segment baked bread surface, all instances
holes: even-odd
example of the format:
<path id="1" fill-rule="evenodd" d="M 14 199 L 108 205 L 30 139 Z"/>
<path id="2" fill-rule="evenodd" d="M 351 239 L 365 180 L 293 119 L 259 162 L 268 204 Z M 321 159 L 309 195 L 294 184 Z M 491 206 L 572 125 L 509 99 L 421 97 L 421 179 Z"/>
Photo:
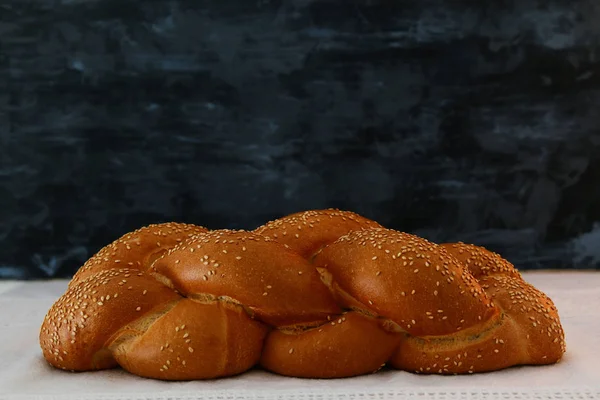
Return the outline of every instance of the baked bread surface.
<path id="1" fill-rule="evenodd" d="M 523 280 L 516 268 L 499 255 L 478 246 L 461 243 L 436 244 L 414 235 L 392 230 L 352 212 L 333 210 L 313 210 L 286 216 L 251 231 L 211 230 L 199 226 L 179 223 L 155 224 L 127 234 L 92 256 L 73 277 L 65 294 L 48 311 L 39 333 L 43 357 L 55 368 L 73 371 L 88 371 L 119 367 L 143 377 L 167 380 L 211 379 L 239 374 L 257 366 L 287 376 L 310 378 L 341 378 L 376 372 L 384 366 L 417 373 L 458 374 L 491 371 L 517 365 L 551 364 L 560 361 L 565 351 L 564 335 L 556 308 L 550 298 Z"/>

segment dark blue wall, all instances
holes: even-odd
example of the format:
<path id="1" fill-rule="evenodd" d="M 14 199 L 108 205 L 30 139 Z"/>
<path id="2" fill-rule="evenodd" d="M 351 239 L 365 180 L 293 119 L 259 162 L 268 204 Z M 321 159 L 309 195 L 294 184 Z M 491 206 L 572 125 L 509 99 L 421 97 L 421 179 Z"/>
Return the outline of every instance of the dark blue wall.
<path id="1" fill-rule="evenodd" d="M 310 208 L 337 207 L 357 211 L 392 228 L 413 232 L 436 241 L 462 240 L 482 244 L 505 255 L 520 268 L 598 268 L 600 259 L 600 4 L 597 0 L 446 1 L 256 0 L 171 1 L 97 0 L 4 0 L 0 6 L 0 277 L 26 278 L 70 275 L 93 252 L 127 231 L 152 222 L 171 220 L 191 222 L 214 228 L 252 228 L 283 214 Z"/>

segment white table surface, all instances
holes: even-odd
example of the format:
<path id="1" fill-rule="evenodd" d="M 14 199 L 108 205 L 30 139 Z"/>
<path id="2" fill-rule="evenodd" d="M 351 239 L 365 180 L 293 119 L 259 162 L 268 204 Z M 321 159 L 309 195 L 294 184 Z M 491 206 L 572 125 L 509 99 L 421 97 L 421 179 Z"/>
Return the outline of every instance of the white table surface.
<path id="1" fill-rule="evenodd" d="M 86 399 L 91 398 L 114 399 L 167 399 L 178 400 L 197 398 L 218 400 L 269 399 L 325 400 L 329 399 L 370 400 L 415 398 L 420 399 L 468 399 L 473 398 L 496 399 L 576 399 L 581 400 L 600 399 L 600 272 L 575 272 L 524 272 L 524 278 L 549 295 L 557 305 L 567 339 L 567 352 L 561 363 L 552 366 L 534 367 L 517 367 L 491 373 L 460 376 L 423 376 L 400 371 L 385 371 L 372 375 L 357 378 L 333 380 L 307 380 L 281 377 L 260 371 L 255 371 L 233 378 L 210 381 L 180 382 L 164 382 L 139 378 L 120 370 L 105 371 L 90 373 L 67 373 L 49 367 L 43 360 L 38 342 L 39 327 L 47 310 L 64 291 L 67 285 L 66 280 L 24 282 L 0 281 L 0 399 Z"/>

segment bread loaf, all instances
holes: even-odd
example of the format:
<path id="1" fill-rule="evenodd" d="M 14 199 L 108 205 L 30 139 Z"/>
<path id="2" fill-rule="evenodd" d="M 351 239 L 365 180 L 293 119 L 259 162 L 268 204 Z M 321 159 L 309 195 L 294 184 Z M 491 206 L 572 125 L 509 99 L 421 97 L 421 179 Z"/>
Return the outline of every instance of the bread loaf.
<path id="1" fill-rule="evenodd" d="M 121 367 L 139 376 L 165 380 L 211 379 L 239 374 L 256 367 L 287 376 L 311 378 L 340 378 L 372 373 L 387 364 L 392 368 L 418 373 L 457 374 L 491 371 L 517 365 L 558 363 L 565 351 L 564 335 L 555 306 L 548 297 L 524 281 L 515 267 L 498 255 L 477 246 L 460 243 L 436 244 L 422 238 L 390 229 L 354 213 L 335 210 L 320 210 L 294 214 L 268 223 L 252 231 L 214 230 L 187 224 L 155 224 L 124 236 L 95 255 L 75 274 L 65 294 L 51 307 L 42 324 L 39 338 L 44 358 L 54 367 L 72 371 L 86 371 Z"/>

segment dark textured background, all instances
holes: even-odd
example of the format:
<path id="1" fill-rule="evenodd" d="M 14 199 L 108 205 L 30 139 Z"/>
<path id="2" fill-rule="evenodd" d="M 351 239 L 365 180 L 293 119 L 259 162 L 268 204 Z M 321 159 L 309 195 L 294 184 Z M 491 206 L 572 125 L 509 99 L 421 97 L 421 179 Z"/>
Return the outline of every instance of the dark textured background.
<path id="1" fill-rule="evenodd" d="M 252 228 L 272 218 L 301 209 L 335 207 L 357 211 L 390 227 L 421 234 L 435 241 L 462 240 L 482 244 L 502 253 L 521 268 L 598 268 L 600 257 L 600 5 L 597 0 L 552 1 L 322 1 L 215 0 L 209 1 L 59 0 L 3 0 L 0 5 L 0 278 L 68 277 L 94 251 L 124 233 L 147 223 L 171 220 L 193 222 L 213 228 Z"/>

